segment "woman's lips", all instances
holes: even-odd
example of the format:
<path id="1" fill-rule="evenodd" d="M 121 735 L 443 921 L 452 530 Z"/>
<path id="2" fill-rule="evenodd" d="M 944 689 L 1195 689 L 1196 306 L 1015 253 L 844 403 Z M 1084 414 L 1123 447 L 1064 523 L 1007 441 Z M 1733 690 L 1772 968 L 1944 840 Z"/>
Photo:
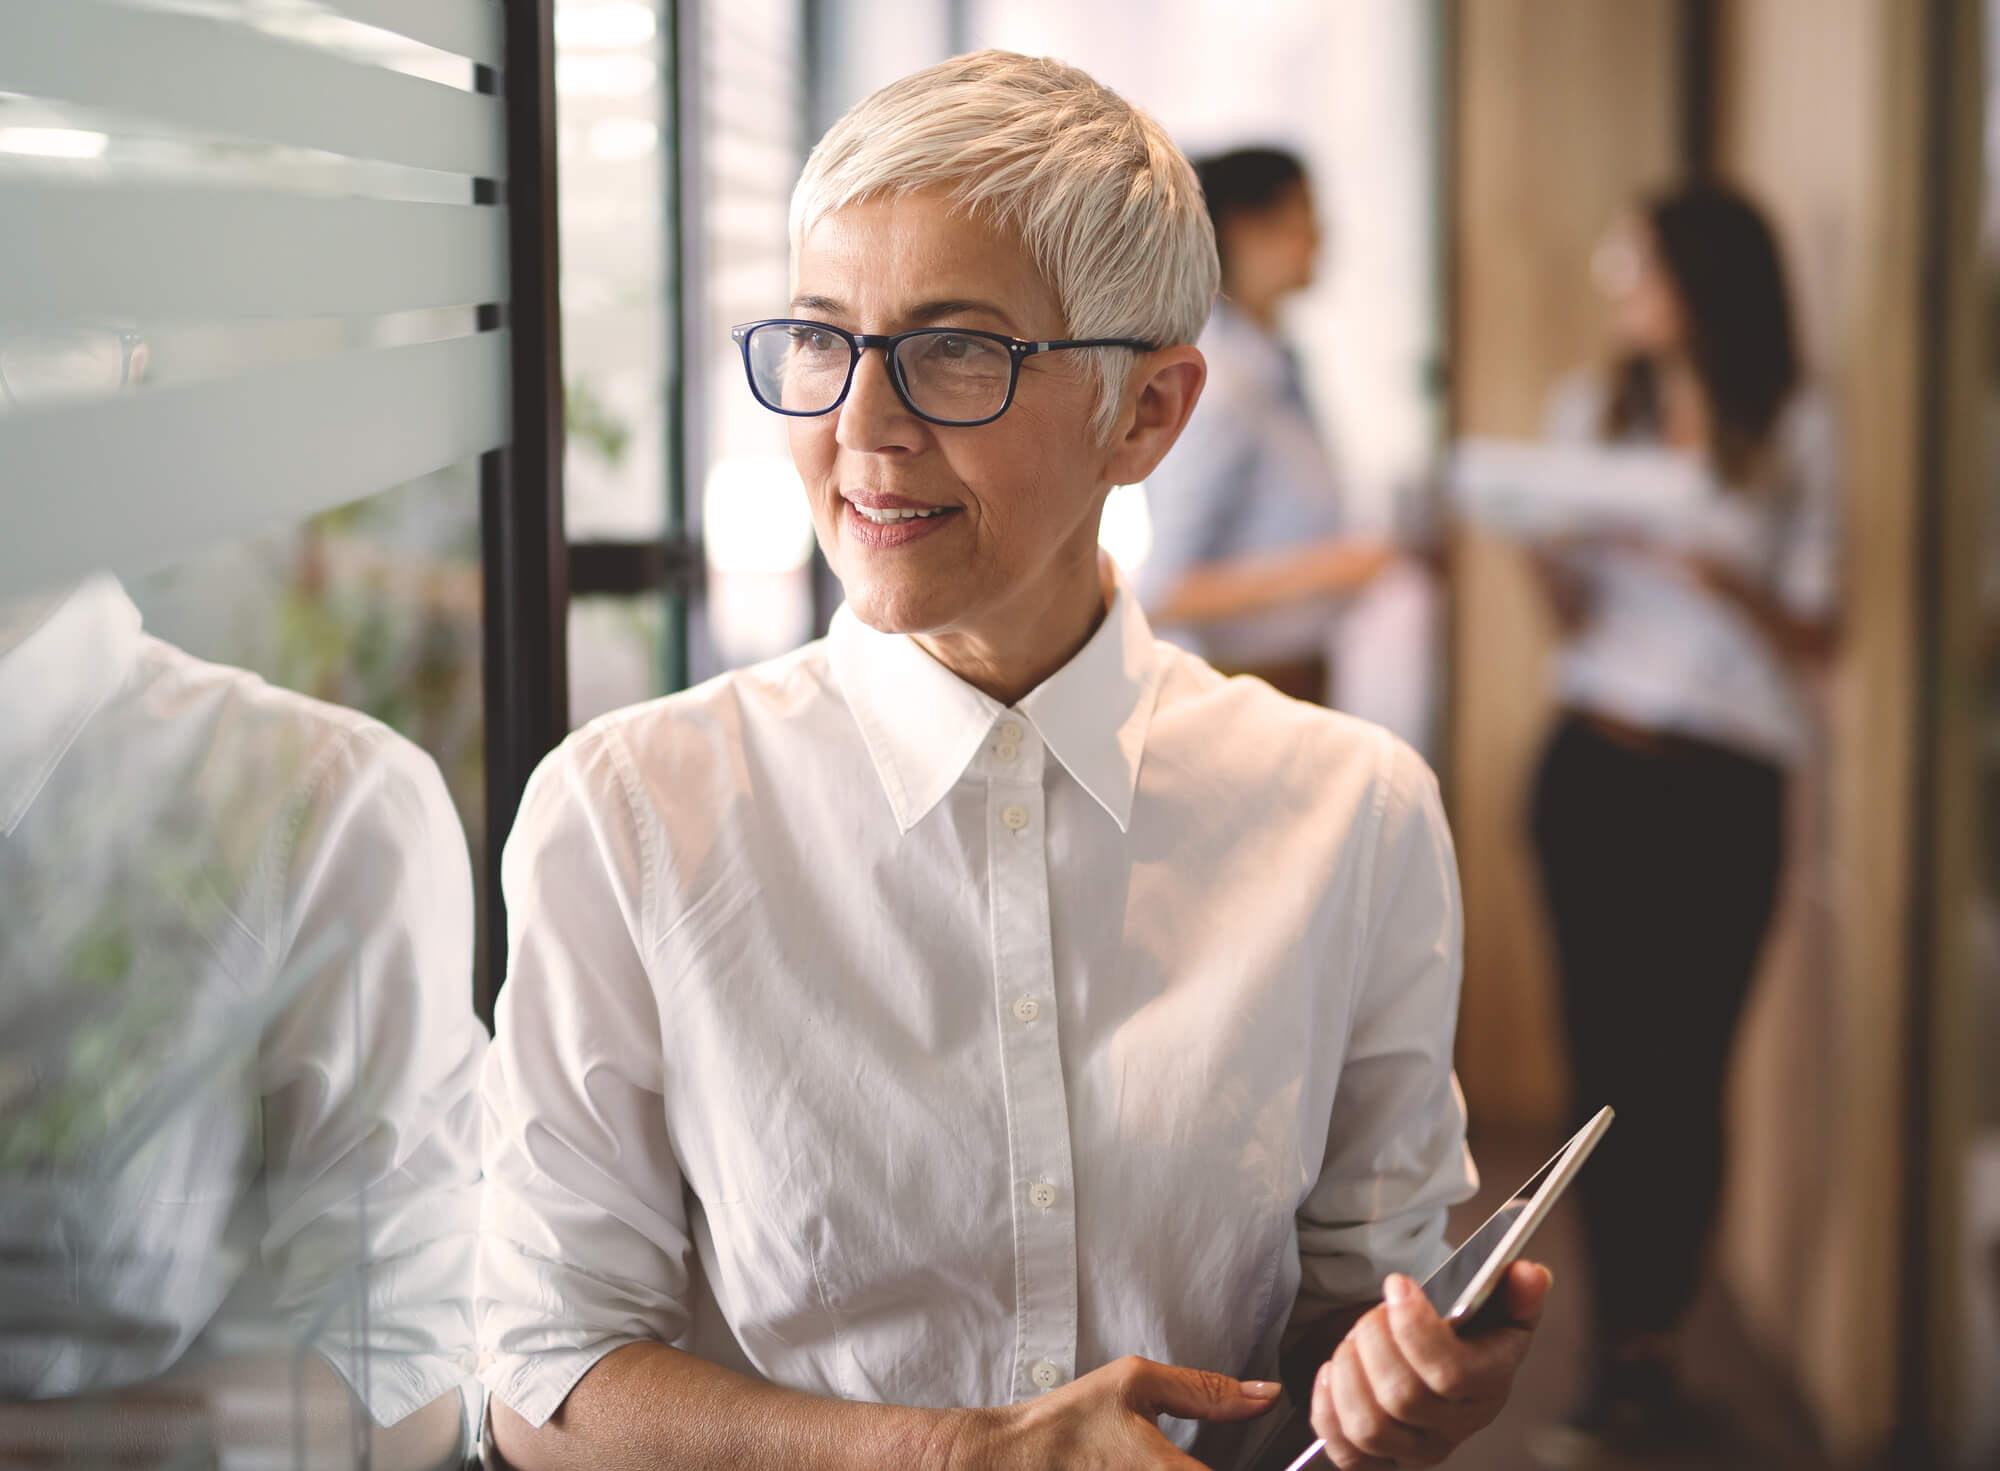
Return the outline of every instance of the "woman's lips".
<path id="1" fill-rule="evenodd" d="M 869 496 L 864 504 L 855 498 L 844 498 L 844 533 L 860 545 L 878 548 L 902 546 L 938 532 L 958 514 L 959 508 L 927 506 L 922 503 L 891 496 Z"/>

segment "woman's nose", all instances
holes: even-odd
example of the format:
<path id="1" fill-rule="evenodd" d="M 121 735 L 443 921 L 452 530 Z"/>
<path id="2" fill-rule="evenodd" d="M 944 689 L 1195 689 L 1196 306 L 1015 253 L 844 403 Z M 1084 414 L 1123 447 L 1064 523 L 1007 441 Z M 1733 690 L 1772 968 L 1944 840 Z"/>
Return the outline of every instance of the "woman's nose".
<path id="1" fill-rule="evenodd" d="M 891 379 L 887 352 L 866 348 L 859 356 L 847 397 L 837 412 L 836 440 L 845 449 L 864 451 L 913 448 L 925 430 L 922 421 L 914 416 L 900 398 Z"/>

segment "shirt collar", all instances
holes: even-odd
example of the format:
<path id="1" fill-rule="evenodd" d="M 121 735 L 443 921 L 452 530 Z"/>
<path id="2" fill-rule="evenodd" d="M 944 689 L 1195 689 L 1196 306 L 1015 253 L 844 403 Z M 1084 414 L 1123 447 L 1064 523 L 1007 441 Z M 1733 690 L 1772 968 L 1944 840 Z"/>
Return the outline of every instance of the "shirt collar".
<path id="1" fill-rule="evenodd" d="M 1005 707 L 947 670 L 909 636 L 884 634 L 868 627 L 843 606 L 836 614 L 829 633 L 829 654 L 835 678 L 854 715 L 901 832 L 907 833 L 938 803 L 971 763 Z M 1017 708 L 1061 765 L 1127 831 L 1146 737 L 1158 690 L 1158 659 L 1153 634 L 1121 573 L 1111 570 L 1111 601 L 1105 618 L 1081 651 L 1022 700 Z"/>
<path id="2" fill-rule="evenodd" d="M 0 759 L 0 836 L 12 833 L 86 722 L 125 681 L 141 646 L 141 616 L 115 577 L 100 573 L 88 578 L 57 599 L 0 618 L 28 628 L 10 647 L 7 628 L 0 628 Z"/>

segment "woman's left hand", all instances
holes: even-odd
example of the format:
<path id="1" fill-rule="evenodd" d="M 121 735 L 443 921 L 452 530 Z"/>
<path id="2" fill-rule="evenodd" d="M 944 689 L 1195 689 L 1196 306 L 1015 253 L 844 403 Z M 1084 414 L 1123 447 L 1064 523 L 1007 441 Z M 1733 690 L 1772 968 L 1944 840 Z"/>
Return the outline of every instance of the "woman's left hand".
<path id="1" fill-rule="evenodd" d="M 1434 1466 L 1499 1414 L 1532 1339 L 1553 1276 L 1543 1266 L 1517 1261 L 1502 1284 L 1509 1321 L 1489 1331 L 1462 1339 L 1445 1323 L 1416 1283 L 1398 1274 L 1385 1283 L 1386 1301 L 1370 1310 L 1350 1330 L 1314 1380 L 1310 1417 L 1315 1433 L 1325 1439 L 1328 1459 L 1343 1471 L 1367 1471 Z"/>

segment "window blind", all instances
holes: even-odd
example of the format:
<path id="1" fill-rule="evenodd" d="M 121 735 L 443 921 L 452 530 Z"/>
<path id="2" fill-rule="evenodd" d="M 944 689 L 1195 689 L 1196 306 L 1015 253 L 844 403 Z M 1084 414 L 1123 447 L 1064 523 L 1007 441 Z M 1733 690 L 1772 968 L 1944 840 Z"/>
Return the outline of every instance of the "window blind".
<path id="1" fill-rule="evenodd" d="M 100 565 L 130 577 L 500 447 L 508 439 L 507 243 L 504 108 L 493 90 L 503 25 L 496 0 L 0 0 L 0 597 L 57 583 Z"/>

